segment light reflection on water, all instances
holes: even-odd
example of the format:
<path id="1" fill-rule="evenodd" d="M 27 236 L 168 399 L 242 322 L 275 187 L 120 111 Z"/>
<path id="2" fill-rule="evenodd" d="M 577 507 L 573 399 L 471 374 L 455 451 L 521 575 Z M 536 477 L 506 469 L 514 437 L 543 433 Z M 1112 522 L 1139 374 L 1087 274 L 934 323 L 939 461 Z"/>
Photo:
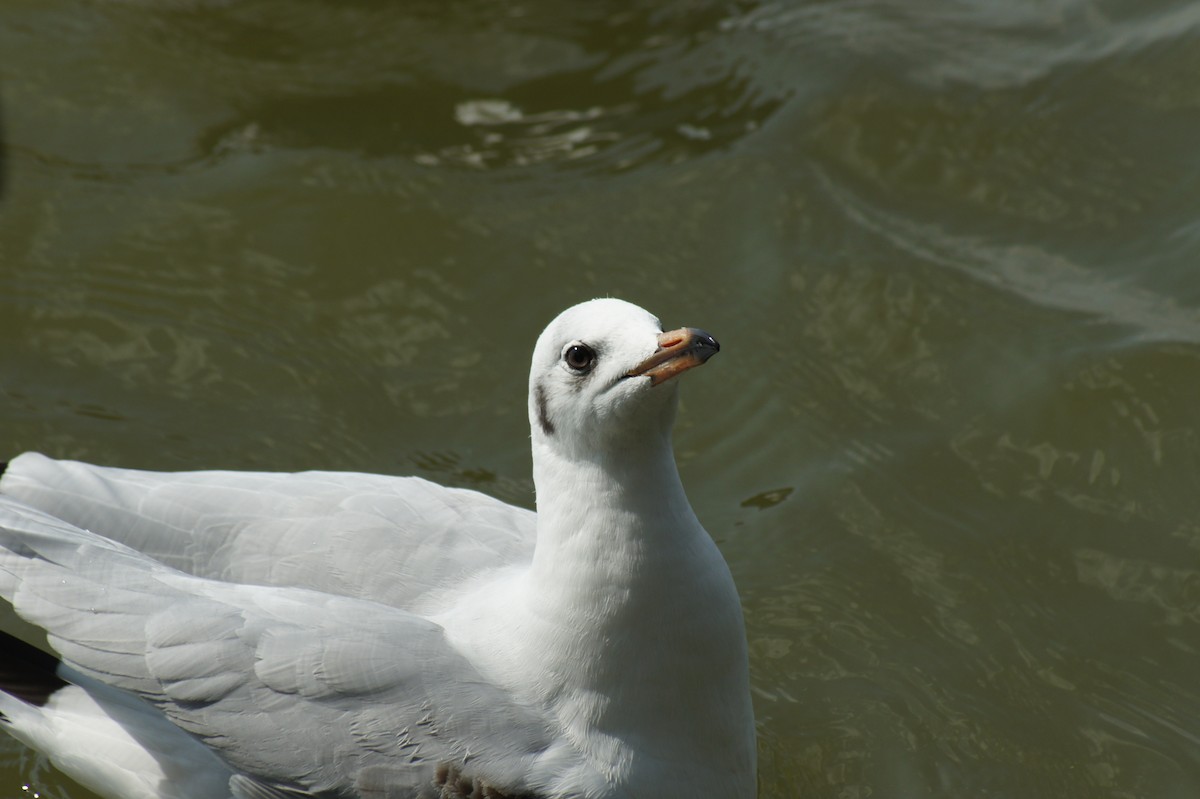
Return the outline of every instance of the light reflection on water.
<path id="1" fill-rule="evenodd" d="M 722 340 L 722 355 L 688 382 L 676 439 L 680 467 L 698 513 L 727 554 L 743 595 L 750 636 L 764 797 L 876 796 L 1165 797 L 1200 793 L 1200 505 L 1195 488 L 1200 461 L 1197 244 L 1197 5 L 895 3 L 563 4 L 79 3 L 55 0 L 0 11 L 0 48 L 21 68 L 5 75 L 0 223 L 0 433 L 4 447 L 148 468 L 338 468 L 416 474 L 531 504 L 524 396 L 528 349 L 546 319 L 590 295 L 626 296 L 674 323 L 705 326 Z M 0 795 L 86 796 L 25 750 L 1 738 Z"/>

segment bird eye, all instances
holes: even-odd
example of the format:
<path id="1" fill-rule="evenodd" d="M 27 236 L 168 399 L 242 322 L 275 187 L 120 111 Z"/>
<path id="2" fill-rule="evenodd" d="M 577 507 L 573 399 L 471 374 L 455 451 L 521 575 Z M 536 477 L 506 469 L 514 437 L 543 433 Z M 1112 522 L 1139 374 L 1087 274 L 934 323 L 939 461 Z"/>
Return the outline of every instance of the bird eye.
<path id="1" fill-rule="evenodd" d="M 596 353 L 590 348 L 585 345 L 579 344 L 569 346 L 563 356 L 566 364 L 573 370 L 580 372 L 586 372 L 591 370 L 595 363 L 596 359 Z"/>

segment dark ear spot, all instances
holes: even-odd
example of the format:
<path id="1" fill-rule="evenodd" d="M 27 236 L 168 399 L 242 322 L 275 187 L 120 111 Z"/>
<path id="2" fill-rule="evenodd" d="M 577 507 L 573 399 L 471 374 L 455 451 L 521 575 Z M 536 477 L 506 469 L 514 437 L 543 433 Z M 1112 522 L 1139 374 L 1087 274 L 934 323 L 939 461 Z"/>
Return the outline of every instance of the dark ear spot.
<path id="1" fill-rule="evenodd" d="M 540 383 L 535 386 L 534 394 L 536 413 L 539 425 L 545 435 L 554 435 L 555 429 L 548 416 L 547 402 L 544 390 Z"/>

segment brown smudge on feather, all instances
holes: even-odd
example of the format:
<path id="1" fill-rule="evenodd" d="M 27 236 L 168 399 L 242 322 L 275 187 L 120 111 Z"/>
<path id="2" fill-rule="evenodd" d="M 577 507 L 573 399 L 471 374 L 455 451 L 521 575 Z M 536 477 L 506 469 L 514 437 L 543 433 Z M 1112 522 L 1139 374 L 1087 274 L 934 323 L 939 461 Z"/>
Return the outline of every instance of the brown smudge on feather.
<path id="1" fill-rule="evenodd" d="M 478 779 L 465 775 L 454 765 L 444 762 L 438 764 L 435 775 L 435 785 L 439 790 L 438 799 L 543 799 L 534 794 L 522 792 L 507 792 L 490 785 Z"/>

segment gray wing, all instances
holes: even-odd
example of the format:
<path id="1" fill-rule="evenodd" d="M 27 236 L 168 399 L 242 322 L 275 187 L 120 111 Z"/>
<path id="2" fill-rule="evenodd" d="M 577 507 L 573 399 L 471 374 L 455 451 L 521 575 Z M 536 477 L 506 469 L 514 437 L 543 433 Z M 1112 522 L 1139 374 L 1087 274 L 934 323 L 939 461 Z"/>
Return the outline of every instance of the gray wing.
<path id="1" fill-rule="evenodd" d="M 431 795 L 438 771 L 467 774 L 505 793 L 524 794 L 532 766 L 552 741 L 543 717 L 486 680 L 444 639 L 441 628 L 424 618 L 378 603 L 294 588 L 236 585 L 182 574 L 122 545 L 81 530 L 7 498 L 0 498 L 0 592 L 22 618 L 46 630 L 50 645 L 73 668 L 100 681 L 142 695 L 180 727 L 206 743 L 243 776 L 236 792 L 244 796 L 287 796 L 290 792 L 371 797 Z"/>
<path id="2" fill-rule="evenodd" d="M 535 514 L 473 491 L 447 488 L 418 478 L 332 472 L 270 473 L 212 471 L 163 473 L 101 467 L 28 453 L 12 460 L 0 483 L 0 492 L 77 526 L 97 532 L 187 573 L 238 583 L 299 586 L 408 608 L 429 592 L 454 586 L 486 570 L 530 559 L 535 536 Z"/>

